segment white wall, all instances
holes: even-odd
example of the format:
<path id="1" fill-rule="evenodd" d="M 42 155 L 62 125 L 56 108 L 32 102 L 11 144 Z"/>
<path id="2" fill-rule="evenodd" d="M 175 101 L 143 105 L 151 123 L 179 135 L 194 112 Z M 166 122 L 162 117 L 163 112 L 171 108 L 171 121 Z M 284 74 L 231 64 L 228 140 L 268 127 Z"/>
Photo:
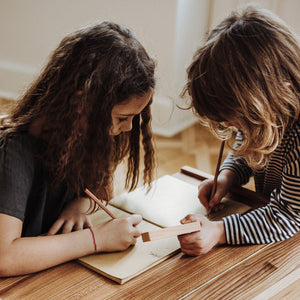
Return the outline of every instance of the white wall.
<path id="1" fill-rule="evenodd" d="M 0 36 L 1 40 L 0 69 L 9 69 L 35 75 L 44 63 L 49 54 L 66 34 L 82 26 L 95 21 L 111 20 L 127 26 L 131 28 L 149 51 L 153 55 L 160 60 L 159 69 L 161 76 L 165 76 L 172 63 L 172 56 L 170 52 L 174 45 L 174 27 L 176 15 L 176 1 L 172 0 L 149 0 L 70 0 L 0 0 Z M 1 81 L 0 90 L 9 92 L 16 96 L 19 92 L 21 87 L 18 81 L 14 86 L 5 85 Z"/>
<path id="2" fill-rule="evenodd" d="M 111 20 L 127 26 L 132 29 L 151 55 L 155 57 L 158 63 L 157 71 L 158 85 L 153 116 L 155 131 L 165 135 L 171 135 L 180 130 L 185 126 L 180 125 L 183 121 L 190 124 L 191 112 L 177 112 L 173 100 L 179 96 L 172 89 L 174 85 L 174 53 L 176 37 L 177 0 L 69 0 L 0 0 L 0 37 L 1 41 L 0 58 L 0 96 L 17 99 L 26 87 L 38 73 L 46 61 L 49 54 L 66 34 L 82 26 L 95 21 Z M 163 120 L 159 117 L 155 119 L 155 111 L 164 113 Z"/>
<path id="3" fill-rule="evenodd" d="M 212 7 L 211 24 L 214 25 L 220 21 L 234 8 L 247 3 L 256 3 L 263 7 L 268 9 L 274 12 L 292 27 L 300 35 L 300 21 L 299 17 L 300 7 L 300 0 L 252 0 L 254 1 L 248 0 L 211 0 Z"/>
<path id="4" fill-rule="evenodd" d="M 148 51 L 158 61 L 157 74 L 158 84 L 153 109 L 153 128 L 156 133 L 166 136 L 170 136 L 189 126 L 196 121 L 191 112 L 178 109 L 176 105 L 185 106 L 179 96 L 185 80 L 185 70 L 191 60 L 193 53 L 202 42 L 209 25 L 214 24 L 229 13 L 231 9 L 242 3 L 250 1 L 240 0 L 0 0 L 0 97 L 18 98 L 26 87 L 39 72 L 51 51 L 54 50 L 64 36 L 82 26 L 96 21 L 111 20 L 124 25 L 132 29 Z M 273 10 L 294 27 L 299 33 L 300 25 L 298 15 L 300 8 L 300 0 L 260 0 L 262 5 Z"/>

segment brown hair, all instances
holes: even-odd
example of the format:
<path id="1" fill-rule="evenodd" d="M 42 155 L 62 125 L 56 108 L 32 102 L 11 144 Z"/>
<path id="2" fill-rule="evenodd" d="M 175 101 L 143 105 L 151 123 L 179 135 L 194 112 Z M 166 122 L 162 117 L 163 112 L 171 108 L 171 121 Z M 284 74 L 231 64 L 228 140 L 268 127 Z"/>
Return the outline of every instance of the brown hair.
<path id="1" fill-rule="evenodd" d="M 8 131 L 13 132 L 27 131 L 32 123 L 41 117 L 45 117 L 46 130 L 50 130 L 47 136 L 47 146 L 43 154 L 43 158 L 53 183 L 65 183 L 79 191 L 86 187 L 93 189 L 98 189 L 104 175 L 104 185 L 108 182 L 118 163 L 128 155 L 128 170 L 126 180 L 126 186 L 131 190 L 136 187 L 139 176 L 140 150 L 140 135 L 142 135 L 142 142 L 144 150 L 144 183 L 151 183 L 154 164 L 154 152 L 150 124 L 151 116 L 150 105 L 153 99 L 140 114 L 134 117 L 132 131 L 128 133 L 122 133 L 118 136 L 110 136 L 109 132 L 112 125 L 111 111 L 114 106 L 134 96 L 142 96 L 155 88 L 155 80 L 154 76 L 155 64 L 143 47 L 129 29 L 111 22 L 105 22 L 83 28 L 65 37 L 51 56 L 46 67 L 20 100 L 18 105 L 9 118 L 10 122 Z M 84 115 L 85 122 L 81 122 Z"/>
<path id="2" fill-rule="evenodd" d="M 192 106 L 199 118 L 201 123 L 210 127 L 217 136 L 224 139 L 234 136 L 231 130 L 223 122 L 237 122 L 242 129 L 244 138 L 242 145 L 236 150 L 237 154 L 244 155 L 250 166 L 259 168 L 265 166 L 269 155 L 279 144 L 285 131 L 299 116 L 300 106 L 299 102 L 300 80 L 300 48 L 295 36 L 285 23 L 271 12 L 249 4 L 244 9 L 235 11 L 211 31 L 206 42 L 196 53 L 192 62 L 187 71 L 188 75 L 188 80 L 183 93 L 188 92 L 192 99 Z"/>

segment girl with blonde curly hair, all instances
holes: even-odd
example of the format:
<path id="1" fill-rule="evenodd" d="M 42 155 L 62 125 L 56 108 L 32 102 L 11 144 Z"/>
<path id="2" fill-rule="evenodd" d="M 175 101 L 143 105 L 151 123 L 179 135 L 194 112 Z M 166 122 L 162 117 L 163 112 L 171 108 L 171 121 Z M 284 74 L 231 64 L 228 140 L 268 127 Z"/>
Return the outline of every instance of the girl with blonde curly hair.
<path id="1" fill-rule="evenodd" d="M 256 191 L 263 193 L 271 201 L 266 206 L 242 215 L 237 214 L 229 216 L 218 222 L 212 222 L 203 216 L 191 215 L 182 220 L 183 223 L 197 220 L 203 225 L 200 232 L 179 237 L 182 251 L 193 256 L 207 252 L 216 245 L 225 243 L 233 245 L 270 243 L 286 239 L 294 235 L 300 228 L 300 122 L 299 118 L 300 106 L 300 47 L 296 36 L 286 24 L 270 11 L 250 5 L 240 10 L 236 10 L 211 31 L 205 44 L 197 51 L 191 64 L 188 69 L 188 80 L 184 92 L 191 96 L 192 106 L 201 123 L 209 127 L 216 136 L 226 141 L 231 150 L 224 162 L 219 173 L 216 192 L 210 200 L 212 180 L 203 181 L 199 187 L 199 199 L 208 211 L 221 209 L 220 201 L 233 185 L 245 185 L 252 175 L 255 179 Z"/>

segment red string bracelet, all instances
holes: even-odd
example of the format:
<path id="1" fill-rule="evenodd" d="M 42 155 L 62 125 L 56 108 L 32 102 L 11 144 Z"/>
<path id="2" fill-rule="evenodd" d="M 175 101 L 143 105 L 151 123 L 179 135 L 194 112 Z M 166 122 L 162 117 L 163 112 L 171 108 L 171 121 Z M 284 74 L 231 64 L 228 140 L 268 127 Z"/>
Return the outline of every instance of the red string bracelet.
<path id="1" fill-rule="evenodd" d="M 90 227 L 89 228 L 89 229 L 92 235 L 94 245 L 95 251 L 96 252 L 97 252 L 97 248 L 96 241 L 93 229 Z"/>

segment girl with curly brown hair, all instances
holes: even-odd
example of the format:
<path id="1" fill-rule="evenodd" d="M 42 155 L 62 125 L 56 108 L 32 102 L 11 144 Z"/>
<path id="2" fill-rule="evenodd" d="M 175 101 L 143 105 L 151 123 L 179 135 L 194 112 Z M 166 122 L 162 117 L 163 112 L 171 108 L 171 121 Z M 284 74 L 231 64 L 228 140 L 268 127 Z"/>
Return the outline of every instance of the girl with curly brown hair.
<path id="1" fill-rule="evenodd" d="M 143 144 L 144 162 L 144 183 L 149 184 L 152 180 L 152 174 L 154 166 L 154 153 L 150 123 L 151 116 L 150 107 L 155 86 L 154 72 L 155 64 L 135 36 L 126 28 L 109 21 L 83 28 L 64 38 L 52 54 L 46 67 L 20 100 L 17 106 L 2 123 L 0 141 L 0 276 L 18 275 L 38 271 L 97 251 L 104 252 L 124 250 L 135 243 L 140 232 L 136 227 L 141 221 L 141 216 L 133 215 L 127 218 L 113 220 L 92 228 L 89 213 L 95 209 L 83 192 L 86 187 L 109 201 L 112 176 L 116 166 L 127 157 L 128 167 L 125 186 L 131 190 L 137 186 L 139 175 L 140 153 L 140 144 Z"/>
<path id="2" fill-rule="evenodd" d="M 221 167 L 217 182 L 217 189 L 214 195 L 210 198 L 213 181 L 209 180 L 202 182 L 199 187 L 199 199 L 208 211 L 221 209 L 220 201 L 233 185 L 242 185 L 248 182 L 250 176 L 254 176 L 257 191 L 263 193 L 270 201 L 268 205 L 242 215 L 237 214 L 229 216 L 218 222 L 212 222 L 203 216 L 191 215 L 182 220 L 183 223 L 197 220 L 203 225 L 200 232 L 179 237 L 182 251 L 191 255 L 197 255 L 208 252 L 215 245 L 227 243 L 233 245 L 270 243 L 286 239 L 294 235 L 300 228 L 300 97 L 300 47 L 296 36 L 286 24 L 270 11 L 251 5 L 243 9 L 235 11 L 212 30 L 206 42 L 197 52 L 188 70 L 188 81 L 185 89 L 191 96 L 193 107 L 201 122 L 210 128 L 220 139 L 228 141 L 228 146 L 232 149 Z"/>

